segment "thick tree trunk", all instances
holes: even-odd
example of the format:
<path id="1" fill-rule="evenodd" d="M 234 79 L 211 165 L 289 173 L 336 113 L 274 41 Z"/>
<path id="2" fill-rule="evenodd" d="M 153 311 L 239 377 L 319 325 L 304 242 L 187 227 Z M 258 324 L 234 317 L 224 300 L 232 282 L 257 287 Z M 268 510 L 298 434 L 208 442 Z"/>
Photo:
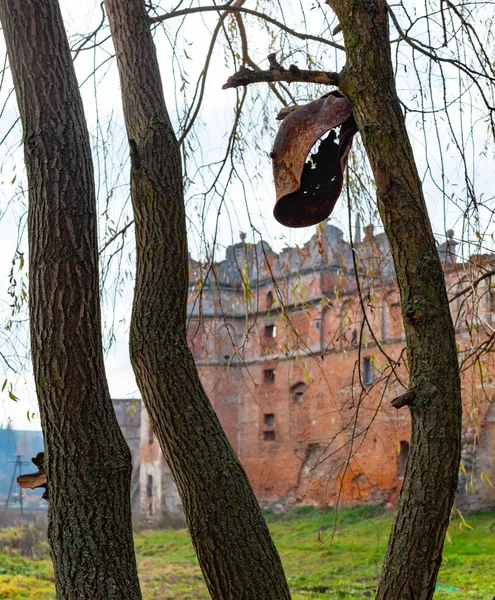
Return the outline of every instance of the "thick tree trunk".
<path id="1" fill-rule="evenodd" d="M 352 102 L 355 116 L 374 174 L 378 192 L 378 206 L 391 248 L 400 289 L 410 375 L 410 387 L 415 393 L 415 399 L 410 407 L 412 419 L 412 436 L 408 465 L 376 597 L 381 600 L 426 600 L 433 596 L 436 578 L 441 562 L 443 545 L 457 484 L 460 455 L 461 411 L 460 384 L 454 330 L 449 309 L 443 274 L 428 216 L 419 178 L 396 91 L 390 51 L 386 0 L 327 0 L 339 19 L 344 34 L 347 62 L 340 81 L 340 88 Z"/>
<path id="2" fill-rule="evenodd" d="M 131 328 L 131 359 L 141 393 L 161 447 L 172 471 L 180 493 L 193 542 L 211 595 L 218 600 L 257 600 L 290 598 L 281 563 L 247 478 L 224 433 L 201 384 L 186 338 L 186 307 L 188 288 L 188 260 L 181 164 L 179 150 L 165 105 L 157 59 L 143 0 L 105 0 L 119 67 L 125 118 L 131 151 L 132 171 L 132 198 L 135 220 L 137 255 L 136 286 Z"/>
<path id="3" fill-rule="evenodd" d="M 32 357 L 45 443 L 44 467 L 48 480 L 49 508 L 49 533 L 58 599 L 140 599 L 140 593 L 133 546 L 130 505 L 130 453 L 119 428 L 109 395 L 104 370 L 101 336 L 96 225 L 96 207 L 90 146 L 82 103 L 57 0 L 0 0 L 0 17 L 6 42 L 24 133 L 25 160 L 29 185 L 29 232 L 30 316 Z"/>

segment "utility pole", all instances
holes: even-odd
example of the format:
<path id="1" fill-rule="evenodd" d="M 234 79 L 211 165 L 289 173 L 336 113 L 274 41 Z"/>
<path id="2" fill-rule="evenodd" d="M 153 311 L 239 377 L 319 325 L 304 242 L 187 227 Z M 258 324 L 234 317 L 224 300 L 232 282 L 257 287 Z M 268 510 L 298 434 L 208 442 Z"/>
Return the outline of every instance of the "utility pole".
<path id="1" fill-rule="evenodd" d="M 28 462 L 22 460 L 22 455 L 16 452 L 16 456 L 14 461 L 8 461 L 14 463 L 14 468 L 6 501 L 5 508 L 8 509 L 9 505 L 12 495 L 13 486 L 16 481 L 17 475 L 22 475 L 22 466 L 28 464 Z M 23 497 L 24 491 L 20 487 L 19 498 L 21 516 L 23 516 Z"/>

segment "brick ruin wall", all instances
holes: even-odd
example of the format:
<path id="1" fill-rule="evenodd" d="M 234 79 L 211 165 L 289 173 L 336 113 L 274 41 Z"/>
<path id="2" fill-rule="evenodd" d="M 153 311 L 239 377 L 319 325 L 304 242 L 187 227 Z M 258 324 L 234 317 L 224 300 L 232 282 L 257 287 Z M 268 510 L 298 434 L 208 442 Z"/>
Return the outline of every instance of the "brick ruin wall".
<path id="1" fill-rule="evenodd" d="M 393 506 L 399 494 L 407 460 L 410 422 L 408 409 L 394 410 L 389 402 L 407 389 L 407 373 L 399 296 L 385 238 L 366 227 L 366 237 L 356 245 L 362 302 L 359 298 L 353 267 L 352 250 L 338 229 L 327 223 L 303 248 L 289 249 L 278 255 L 266 244 L 248 245 L 244 241 L 229 248 L 225 262 L 210 265 L 190 264 L 189 341 L 205 388 L 230 441 L 248 475 L 262 507 L 286 509 L 298 504 L 327 505 L 366 503 Z M 489 354 L 462 373 L 464 411 L 463 460 L 457 505 L 462 510 L 495 507 L 490 481 L 495 481 L 494 440 L 495 411 L 491 406 L 493 359 Z M 146 422 L 141 426 L 141 502 L 144 513 L 180 513 L 180 503 L 169 472 Z M 485 283 L 470 313 L 463 296 L 451 303 L 457 334 L 460 360 L 470 357 L 475 338 L 481 342 L 489 336 L 492 320 L 491 287 Z M 447 284 L 451 294 L 466 287 L 467 266 L 455 263 L 449 240 L 439 249 L 446 268 Z M 379 348 L 400 365 L 393 373 Z M 363 307 L 370 326 L 363 322 Z"/>

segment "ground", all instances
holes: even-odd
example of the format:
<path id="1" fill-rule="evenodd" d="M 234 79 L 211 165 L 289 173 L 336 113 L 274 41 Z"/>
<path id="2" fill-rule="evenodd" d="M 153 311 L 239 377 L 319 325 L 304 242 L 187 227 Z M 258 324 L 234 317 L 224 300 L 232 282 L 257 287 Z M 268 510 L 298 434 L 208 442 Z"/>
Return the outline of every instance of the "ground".
<path id="1" fill-rule="evenodd" d="M 267 512 L 266 516 L 284 564 L 293 595 L 293 600 L 318 599 L 352 600 L 373 597 L 392 516 L 370 507 L 363 509 L 347 509 L 339 513 L 300 509 L 283 517 Z M 462 599 L 491 599 L 495 594 L 495 581 L 493 575 L 493 557 L 495 553 L 495 512 L 466 516 L 467 523 L 458 517 L 453 520 L 449 532 L 450 542 L 446 542 L 442 568 L 440 572 L 435 600 Z M 141 531 L 135 535 L 141 583 L 145 600 L 181 600 L 209 598 L 186 530 L 168 530 Z M 39 541 L 33 532 L 11 529 L 0 530 L 0 599 L 16 599 L 33 598 L 47 600 L 55 598 L 51 565 L 48 558 L 46 542 Z M 22 552 L 29 553 L 31 557 L 21 556 Z"/>

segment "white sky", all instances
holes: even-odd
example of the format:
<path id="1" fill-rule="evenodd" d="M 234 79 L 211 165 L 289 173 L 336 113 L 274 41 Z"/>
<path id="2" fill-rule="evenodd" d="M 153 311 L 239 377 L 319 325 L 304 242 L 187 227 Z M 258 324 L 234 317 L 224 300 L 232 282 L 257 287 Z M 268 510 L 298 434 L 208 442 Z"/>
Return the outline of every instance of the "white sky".
<path id="1" fill-rule="evenodd" d="M 94 101 L 94 80 L 90 79 L 81 87 L 90 133 L 95 139 L 111 120 L 115 137 L 108 147 L 108 162 L 95 158 L 95 168 L 101 213 L 107 191 L 117 182 L 120 186 L 113 195 L 111 213 L 115 219 L 128 197 L 128 166 L 119 174 L 120 162 L 128 156 L 115 60 L 98 71 L 97 82 L 98 106 Z M 26 197 L 21 193 L 25 187 L 19 125 L 5 143 L 11 150 L 4 160 L 0 176 L 0 207 L 4 215 L 0 223 L 0 306 L 4 307 L 5 319 L 9 309 L 8 276 L 18 237 L 17 221 L 26 212 Z M 250 218 L 263 237 L 278 251 L 285 245 L 303 244 L 315 232 L 315 228 L 289 230 L 277 224 L 272 215 L 274 196 L 269 157 L 271 139 L 269 135 L 263 138 L 261 151 L 249 150 L 246 156 L 248 171 L 260 173 L 260 177 L 250 189 L 246 179 Z M 200 134 L 200 147 L 193 150 L 200 154 L 197 162 L 218 160 L 226 145 L 226 133 L 232 118 L 235 95 L 233 90 L 222 91 L 221 86 L 232 72 L 226 65 L 220 47 L 215 53 L 207 82 L 205 100 L 200 116 L 204 126 Z M 132 298 L 132 282 L 128 282 L 115 303 L 116 311 L 115 322 L 126 320 L 117 328 L 117 337 L 106 358 L 107 375 L 112 397 L 139 397 L 129 360 L 127 346 L 127 329 Z M 9 383 L 0 396 L 0 424 L 11 423 L 14 428 L 39 428 L 37 404 L 31 372 L 27 370 L 18 376 L 6 372 Z M 435 233 L 442 234 L 451 227 L 460 238 L 463 224 L 458 221 L 459 211 L 451 207 L 445 212 L 438 190 L 432 184 L 425 159 L 425 139 L 420 129 L 413 125 L 409 128 L 420 172 L 425 174 L 425 193 Z M 218 249 L 217 260 L 223 259 L 223 247 L 238 241 L 238 231 L 247 231 L 249 241 L 257 241 L 250 232 L 248 215 L 240 184 L 234 184 L 219 220 Z M 209 34 L 217 19 L 215 14 L 189 16 L 183 31 L 184 47 L 190 60 L 185 60 L 190 82 L 203 66 Z M 101 18 L 99 3 L 84 3 L 66 0 L 61 3 L 68 33 L 91 31 Z M 172 56 L 163 34 L 158 32 L 156 39 L 165 93 L 171 118 L 176 122 L 182 106 L 175 104 L 173 79 L 170 70 Z M 478 188 L 493 196 L 494 183 L 493 156 L 489 155 L 475 163 Z M 203 198 L 188 198 L 188 215 L 193 225 L 189 248 L 193 256 L 198 256 L 200 245 L 193 229 L 201 224 L 196 214 L 203 209 Z M 446 171 L 451 173 L 448 184 L 453 191 L 463 195 L 458 163 L 451 148 L 446 151 Z M 250 54 L 263 68 L 267 67 L 266 56 L 271 50 L 263 36 L 258 35 L 251 40 Z M 80 82 L 84 81 L 94 67 L 95 55 L 90 51 L 80 55 L 75 64 Z M 0 119 L 0 139 L 7 133 L 17 115 L 13 96 Z M 410 73 L 400 71 L 397 82 L 400 94 L 409 101 L 415 95 Z M 431 168 L 439 181 L 436 138 L 431 128 L 426 139 L 431 146 L 428 155 Z M 218 202 L 214 199 L 207 213 L 206 234 L 210 241 L 214 231 Z M 342 199 L 332 219 L 336 225 L 347 231 L 347 209 Z M 317 49 L 329 70 L 337 69 L 334 50 Z M 452 108 L 452 118 L 458 130 L 471 115 Z M 318 11 L 308 13 L 308 30 L 319 32 Z M 16 347 L 19 354 L 27 355 L 27 330 L 26 326 Z M 111 321 L 110 307 L 111 299 L 105 295 L 104 319 Z M 8 72 L 0 97 L 4 99 L 11 87 Z M 19 402 L 14 402 L 7 397 L 11 382 Z M 27 240 L 24 234 L 19 249 L 27 255 Z M 104 231 L 109 221 L 102 220 L 99 239 L 104 239 Z M 203 190 L 200 178 L 194 176 L 197 192 Z M 442 135 L 448 136 L 446 124 L 440 123 Z M 296 20 L 295 29 L 304 30 L 303 24 Z M 0 41 L 0 55 L 4 55 L 4 43 Z M 253 109 L 255 115 L 259 114 L 259 101 Z M 132 238 L 128 238 L 128 249 L 132 252 Z M 106 167 L 109 173 L 107 182 L 103 171 Z M 477 119 L 477 107 L 470 107 Z M 462 135 L 469 142 L 469 131 Z M 28 412 L 33 415 L 29 422 L 26 416 Z M 439 87 L 433 94 L 443 93 Z M 0 348 L 7 353 L 5 344 Z"/>

